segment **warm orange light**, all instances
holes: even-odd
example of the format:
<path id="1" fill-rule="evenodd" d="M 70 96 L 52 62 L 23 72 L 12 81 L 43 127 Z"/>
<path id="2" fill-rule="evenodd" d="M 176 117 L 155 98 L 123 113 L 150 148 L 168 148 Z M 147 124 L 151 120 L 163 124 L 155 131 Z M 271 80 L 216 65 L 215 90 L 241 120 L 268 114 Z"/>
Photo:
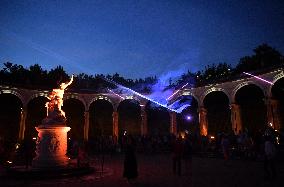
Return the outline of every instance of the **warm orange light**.
<path id="1" fill-rule="evenodd" d="M 185 137 L 185 132 L 180 132 L 180 136 L 182 137 L 183 140 Z"/>
<path id="2" fill-rule="evenodd" d="M 63 105 L 63 99 L 64 91 L 73 81 L 73 76 L 72 74 L 71 80 L 67 83 L 62 83 L 60 84 L 60 88 L 57 89 L 53 89 L 48 98 L 50 101 L 45 104 L 45 105 L 47 109 L 47 117 L 49 113 L 49 111 L 54 111 L 54 109 L 55 109 L 59 110 L 61 114 L 65 117 L 65 113 L 61 108 Z"/>
<path id="3" fill-rule="evenodd" d="M 204 126 L 202 126 L 201 131 L 201 135 L 203 136 L 207 136 L 207 128 Z"/>

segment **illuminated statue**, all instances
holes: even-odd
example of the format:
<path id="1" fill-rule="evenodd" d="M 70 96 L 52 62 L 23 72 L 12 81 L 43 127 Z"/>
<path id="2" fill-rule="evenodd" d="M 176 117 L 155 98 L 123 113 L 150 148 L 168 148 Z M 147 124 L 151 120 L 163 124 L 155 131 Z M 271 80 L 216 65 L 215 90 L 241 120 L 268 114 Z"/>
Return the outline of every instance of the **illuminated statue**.
<path id="1" fill-rule="evenodd" d="M 59 88 L 55 89 L 53 89 L 48 98 L 50 101 L 46 103 L 47 113 L 47 117 L 43 120 L 43 124 L 50 124 L 55 123 L 64 124 L 66 120 L 65 116 L 65 112 L 60 108 L 63 106 L 63 99 L 64 91 L 73 81 L 73 76 L 72 74 L 71 80 L 67 83 L 61 83 Z"/>

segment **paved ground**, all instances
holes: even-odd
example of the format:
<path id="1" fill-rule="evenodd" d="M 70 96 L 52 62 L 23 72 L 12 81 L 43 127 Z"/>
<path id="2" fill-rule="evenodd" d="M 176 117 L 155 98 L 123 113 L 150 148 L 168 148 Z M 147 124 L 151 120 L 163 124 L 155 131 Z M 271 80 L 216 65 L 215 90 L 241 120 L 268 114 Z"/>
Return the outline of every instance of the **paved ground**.
<path id="1" fill-rule="evenodd" d="M 85 186 L 107 187 L 120 186 L 142 186 L 157 187 L 161 186 L 166 187 L 194 186 L 199 187 L 213 186 L 224 187 L 232 186 L 235 187 L 251 187 L 255 186 L 259 187 L 264 186 L 284 186 L 279 183 L 284 177 L 284 162 L 278 162 L 277 167 L 278 177 L 272 181 L 265 179 L 263 169 L 263 163 L 259 162 L 250 161 L 232 160 L 225 163 L 224 160 L 217 158 L 208 158 L 194 157 L 192 163 L 192 175 L 183 173 L 182 176 L 177 176 L 172 173 L 172 164 L 170 154 L 158 154 L 154 155 L 138 155 L 139 176 L 137 180 L 129 183 L 124 179 L 122 178 L 123 162 L 123 155 L 109 156 L 105 157 L 104 173 L 98 172 L 84 176 L 65 179 L 39 180 L 4 180 L 0 181 L 0 186 L 44 186 L 48 187 L 65 186 Z M 100 161 L 98 158 L 92 160 L 92 165 L 99 169 Z"/>

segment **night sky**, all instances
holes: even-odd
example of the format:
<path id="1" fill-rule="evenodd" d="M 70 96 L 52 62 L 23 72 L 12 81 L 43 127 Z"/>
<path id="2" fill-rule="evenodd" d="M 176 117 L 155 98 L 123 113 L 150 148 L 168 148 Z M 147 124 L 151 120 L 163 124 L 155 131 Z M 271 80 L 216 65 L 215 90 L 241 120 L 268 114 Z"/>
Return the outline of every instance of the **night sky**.
<path id="1" fill-rule="evenodd" d="M 111 74 L 117 72 L 127 78 L 135 78 L 155 75 L 160 76 L 174 71 L 181 72 L 189 70 L 194 71 L 203 69 L 206 64 L 225 62 L 234 65 L 239 62 L 240 57 L 251 55 L 254 48 L 263 43 L 267 43 L 284 54 L 284 0 L 277 0 L 221 0 L 195 1 L 185 0 L 137 1 L 133 0 L 95 1 L 69 1 L 46 0 L 22 1 L 0 0 L 0 57 L 1 69 L 4 62 L 9 61 L 27 67 L 38 62 L 44 69 L 50 69 L 60 65 L 64 66 L 68 73 Z"/>

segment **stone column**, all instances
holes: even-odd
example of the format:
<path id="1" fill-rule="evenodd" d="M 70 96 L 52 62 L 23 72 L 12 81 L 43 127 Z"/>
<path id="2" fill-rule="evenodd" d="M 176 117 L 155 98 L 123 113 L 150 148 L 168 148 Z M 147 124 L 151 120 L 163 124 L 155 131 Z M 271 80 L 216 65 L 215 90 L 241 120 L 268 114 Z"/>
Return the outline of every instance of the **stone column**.
<path id="1" fill-rule="evenodd" d="M 89 111 L 85 111 L 84 114 L 84 121 L 85 119 L 84 124 L 84 141 L 87 142 L 88 141 L 89 129 Z"/>
<path id="2" fill-rule="evenodd" d="M 203 136 L 207 136 L 208 132 L 208 122 L 207 115 L 207 111 L 204 107 L 200 107 L 199 110 L 199 120 L 200 130 L 200 134 Z"/>
<path id="3" fill-rule="evenodd" d="M 118 124 L 119 112 L 118 114 L 117 110 L 114 110 L 112 115 L 113 119 L 113 135 L 114 137 L 118 137 L 119 132 L 118 128 Z"/>
<path id="4" fill-rule="evenodd" d="M 177 135 L 177 126 L 176 117 L 176 113 L 174 112 L 170 112 L 170 132 L 175 135 Z"/>
<path id="5" fill-rule="evenodd" d="M 279 130 L 280 128 L 279 111 L 278 112 L 279 102 L 277 100 L 269 98 L 270 99 L 267 99 L 265 103 L 267 108 L 267 122 L 272 124 L 272 126 L 274 129 Z"/>
<path id="6" fill-rule="evenodd" d="M 238 134 L 241 129 L 242 131 L 242 125 L 241 114 L 241 110 L 240 105 L 233 103 L 230 105 L 231 111 L 231 119 L 232 129 L 236 135 L 237 134 Z"/>
<path id="7" fill-rule="evenodd" d="M 19 139 L 20 141 L 24 140 L 25 129 L 25 125 L 27 114 L 27 108 L 25 105 L 22 109 L 21 107 L 20 119 L 20 123 L 19 134 Z"/>
<path id="8" fill-rule="evenodd" d="M 141 107 L 141 135 L 144 136 L 142 135 L 147 135 L 148 131 L 147 117 L 147 113 L 144 107 Z"/>

